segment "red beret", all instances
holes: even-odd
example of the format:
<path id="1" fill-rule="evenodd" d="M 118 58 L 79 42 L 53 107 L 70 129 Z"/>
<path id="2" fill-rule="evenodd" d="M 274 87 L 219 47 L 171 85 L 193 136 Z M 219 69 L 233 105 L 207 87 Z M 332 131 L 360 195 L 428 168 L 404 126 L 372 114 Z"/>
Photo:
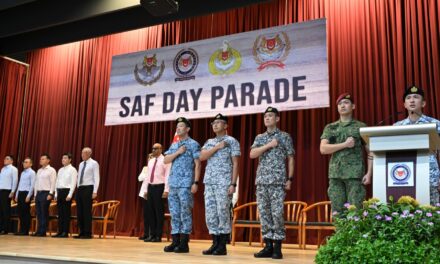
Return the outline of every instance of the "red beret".
<path id="1" fill-rule="evenodd" d="M 340 95 L 339 96 L 336 101 L 336 104 L 338 104 L 341 100 L 346 99 L 350 100 L 353 104 L 354 102 L 352 95 L 348 93 L 343 93 Z"/>

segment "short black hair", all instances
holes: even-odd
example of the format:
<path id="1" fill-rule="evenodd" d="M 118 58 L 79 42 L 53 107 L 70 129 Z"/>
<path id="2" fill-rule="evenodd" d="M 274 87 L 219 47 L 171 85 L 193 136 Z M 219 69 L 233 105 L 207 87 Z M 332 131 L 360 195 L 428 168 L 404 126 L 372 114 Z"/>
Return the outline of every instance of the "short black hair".
<path id="1" fill-rule="evenodd" d="M 66 152 L 65 154 L 64 152 L 62 156 L 67 156 L 71 161 L 72 157 L 72 154 L 70 152 Z"/>
<path id="2" fill-rule="evenodd" d="M 43 153 L 40 157 L 46 156 L 45 157 L 50 160 L 51 160 L 51 158 L 49 154 L 48 153 Z"/>
<path id="3" fill-rule="evenodd" d="M 12 161 L 15 161 L 15 159 L 13 155 L 9 154 L 10 155 L 6 155 L 5 157 L 9 157 Z"/>
<path id="4" fill-rule="evenodd" d="M 32 158 L 28 157 L 24 158 L 23 162 L 27 160 L 31 160 L 30 161 L 33 165 L 33 161 Z"/>

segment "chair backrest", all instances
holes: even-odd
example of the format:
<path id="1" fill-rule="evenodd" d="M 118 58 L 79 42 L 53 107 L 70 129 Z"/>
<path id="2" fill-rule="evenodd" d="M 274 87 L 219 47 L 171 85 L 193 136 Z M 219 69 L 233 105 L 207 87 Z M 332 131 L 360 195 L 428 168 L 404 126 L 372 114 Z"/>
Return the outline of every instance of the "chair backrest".
<path id="1" fill-rule="evenodd" d="M 111 201 L 106 201 L 100 202 L 93 204 L 93 215 L 101 216 L 107 219 L 115 219 L 117 218 L 118 210 L 120 203 L 120 201 L 114 200 L 109 200 Z"/>
<path id="2" fill-rule="evenodd" d="M 318 222 L 323 222 L 332 223 L 333 221 L 333 217 L 331 207 L 331 202 L 329 201 L 323 201 L 321 202 L 315 203 L 309 206 L 305 209 L 303 211 L 305 217 L 310 218 L 308 219 L 313 218 L 313 221 Z"/>
<path id="3" fill-rule="evenodd" d="M 302 215 L 302 211 L 307 207 L 307 203 L 300 201 L 285 201 L 284 204 L 285 221 L 292 222 L 299 222 L 301 219 Z"/>
<path id="4" fill-rule="evenodd" d="M 254 220 L 259 221 L 259 213 L 257 205 L 257 202 L 251 202 L 236 207 L 236 208 L 233 209 L 234 213 L 234 220 L 240 219 L 239 218 L 239 217 L 244 218 L 242 217 L 246 217 L 246 220 Z"/>

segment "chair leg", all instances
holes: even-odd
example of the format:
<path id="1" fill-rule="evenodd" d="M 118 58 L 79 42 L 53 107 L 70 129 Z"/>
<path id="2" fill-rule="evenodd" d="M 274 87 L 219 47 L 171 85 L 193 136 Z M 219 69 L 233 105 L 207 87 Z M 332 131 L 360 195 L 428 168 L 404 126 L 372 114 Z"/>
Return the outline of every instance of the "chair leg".
<path id="1" fill-rule="evenodd" d="M 116 222 L 117 221 L 113 222 L 113 228 L 114 240 L 116 237 Z"/>
<path id="2" fill-rule="evenodd" d="M 302 248 L 305 249 L 306 249 L 306 233 L 307 231 L 305 227 L 304 226 L 302 233 L 302 242 L 301 240 L 302 244 Z"/>
<path id="3" fill-rule="evenodd" d="M 234 225 L 232 228 L 232 232 L 231 245 L 234 246 L 235 246 L 235 239 L 236 233 L 235 235 L 236 230 Z"/>
<path id="4" fill-rule="evenodd" d="M 263 240 L 262 231 L 260 228 L 260 246 L 263 247 Z"/>
<path id="5" fill-rule="evenodd" d="M 318 230 L 318 237 L 317 246 L 319 249 L 321 242 L 321 230 Z"/>
<path id="6" fill-rule="evenodd" d="M 249 236 L 249 245 L 251 246 L 252 245 L 253 235 L 253 229 L 251 226 Z"/>

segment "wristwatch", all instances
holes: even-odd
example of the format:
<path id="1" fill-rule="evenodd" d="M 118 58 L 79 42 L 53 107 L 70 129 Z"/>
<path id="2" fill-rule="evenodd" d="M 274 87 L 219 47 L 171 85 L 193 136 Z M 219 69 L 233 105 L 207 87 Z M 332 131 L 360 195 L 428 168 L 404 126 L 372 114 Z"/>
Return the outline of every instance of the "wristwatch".
<path id="1" fill-rule="evenodd" d="M 235 183 L 231 183 L 230 186 L 237 187 L 237 184 Z"/>
<path id="2" fill-rule="evenodd" d="M 198 181 L 194 181 L 193 184 L 198 185 L 199 182 Z"/>
<path id="3" fill-rule="evenodd" d="M 291 181 L 292 182 L 293 181 L 293 177 L 288 177 L 287 181 Z"/>

